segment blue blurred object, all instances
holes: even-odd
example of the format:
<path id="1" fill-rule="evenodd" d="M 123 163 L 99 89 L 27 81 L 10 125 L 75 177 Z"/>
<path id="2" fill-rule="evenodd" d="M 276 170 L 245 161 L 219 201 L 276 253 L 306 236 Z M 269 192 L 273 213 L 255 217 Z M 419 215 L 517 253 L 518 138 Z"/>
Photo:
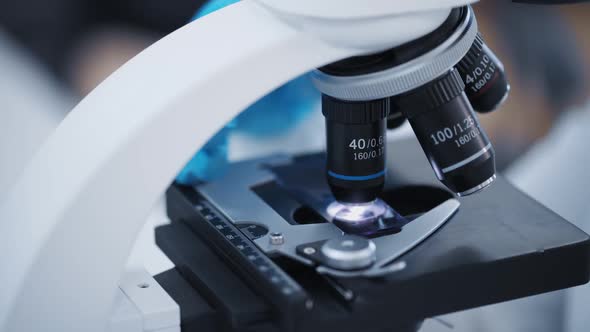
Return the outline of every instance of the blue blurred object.
<path id="1" fill-rule="evenodd" d="M 210 0 L 212 1 L 208 1 L 200 8 L 192 19 L 193 20 L 195 20 L 208 14 L 235 3 L 239 2 L 239 0 Z"/>
<path id="2" fill-rule="evenodd" d="M 235 126 L 235 121 L 227 125 L 208 141 L 208 143 L 201 149 L 195 155 L 177 176 L 176 181 L 182 184 L 189 185 L 197 184 L 198 182 L 213 179 L 224 174 L 227 168 L 228 164 L 227 160 L 229 144 L 229 135 Z"/>
<path id="3" fill-rule="evenodd" d="M 320 94 L 313 86 L 307 75 L 303 75 L 278 88 L 245 110 L 240 115 L 221 130 L 200 150 L 196 154 L 175 179 L 179 183 L 187 185 L 193 185 L 201 181 L 211 180 L 224 174 L 228 165 L 228 151 L 230 134 L 238 132 L 252 136 L 265 138 L 280 135 L 297 126 L 315 107 L 320 99 Z M 206 3 L 198 12 L 193 19 L 201 17 L 238 1 L 234 0 L 214 0 Z"/>
<path id="4" fill-rule="evenodd" d="M 249 107 L 236 118 L 237 124 L 236 131 L 253 136 L 262 137 L 267 137 L 279 135 L 293 128 L 315 109 L 314 106 L 320 102 L 320 93 L 315 89 L 307 75 L 303 75 L 293 80 L 278 88 Z"/>

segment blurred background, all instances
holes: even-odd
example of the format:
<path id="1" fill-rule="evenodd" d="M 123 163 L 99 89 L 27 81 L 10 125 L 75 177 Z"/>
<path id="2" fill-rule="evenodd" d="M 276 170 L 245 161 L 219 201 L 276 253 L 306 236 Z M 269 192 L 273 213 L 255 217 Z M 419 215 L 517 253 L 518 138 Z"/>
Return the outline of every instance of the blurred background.
<path id="1" fill-rule="evenodd" d="M 590 210 L 587 205 L 590 192 L 590 176 L 586 174 L 586 165 L 590 164 L 590 137 L 586 128 L 590 125 L 590 4 L 555 6 L 540 6 L 516 4 L 506 0 L 488 0 L 477 4 L 475 8 L 481 31 L 488 44 L 504 64 L 512 88 L 510 97 L 501 109 L 491 114 L 480 115 L 480 119 L 495 146 L 498 166 L 516 185 L 586 231 L 590 233 Z M 200 0 L 22 0 L 16 1 L 0 0 L 0 162 L 0 187 L 7 187 L 40 144 L 74 105 L 119 66 L 158 39 L 187 23 L 206 1 Z M 590 305 L 590 293 L 585 286 L 572 291 L 562 292 L 460 314 L 448 319 L 461 321 L 474 331 L 587 331 L 590 321 L 585 314 L 584 306 Z M 324 127 L 321 121 L 314 121 L 314 128 Z M 318 134 L 314 142 L 323 142 L 323 134 Z M 248 149 L 247 142 L 240 150 Z"/>

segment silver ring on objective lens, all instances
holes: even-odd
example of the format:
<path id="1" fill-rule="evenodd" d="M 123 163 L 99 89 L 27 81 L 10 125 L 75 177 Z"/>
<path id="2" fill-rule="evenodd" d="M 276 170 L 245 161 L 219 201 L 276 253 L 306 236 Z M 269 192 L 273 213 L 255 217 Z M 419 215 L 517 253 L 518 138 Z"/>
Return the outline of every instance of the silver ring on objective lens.
<path id="1" fill-rule="evenodd" d="M 339 99 L 353 101 L 362 101 L 386 98 L 410 91 L 432 81 L 454 67 L 465 55 L 469 50 L 475 39 L 478 31 L 476 19 L 470 6 L 467 6 L 467 13 L 459 26 L 447 40 L 429 52 L 401 65 L 382 71 L 368 74 L 352 76 L 333 76 L 318 70 L 313 71 L 311 76 L 315 85 L 322 93 Z"/>
<path id="2" fill-rule="evenodd" d="M 488 179 L 477 186 L 475 187 L 457 194 L 460 197 L 462 197 L 470 195 L 480 191 L 486 188 L 492 184 L 496 178 L 496 177 L 495 173 L 493 176 Z"/>
<path id="3" fill-rule="evenodd" d="M 442 173 L 448 173 L 460 168 L 470 163 L 478 158 L 492 149 L 492 146 L 490 142 L 489 144 L 482 149 L 476 153 L 465 159 L 450 166 L 446 167 L 442 169 Z"/>
<path id="4" fill-rule="evenodd" d="M 326 260 L 325 264 L 330 267 L 341 270 L 353 270 L 365 268 L 374 263 L 376 259 L 376 247 L 373 241 L 359 236 L 351 235 L 343 235 L 345 236 L 329 240 L 322 245 L 321 252 Z"/>

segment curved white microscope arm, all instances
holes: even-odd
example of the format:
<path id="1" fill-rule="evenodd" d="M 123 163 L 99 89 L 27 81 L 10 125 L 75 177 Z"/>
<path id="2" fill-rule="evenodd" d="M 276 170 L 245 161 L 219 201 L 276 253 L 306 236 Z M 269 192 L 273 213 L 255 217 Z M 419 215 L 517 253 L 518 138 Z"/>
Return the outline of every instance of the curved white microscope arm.
<path id="1" fill-rule="evenodd" d="M 251 1 L 243 1 L 188 25 L 161 40 L 130 61 L 105 81 L 79 104 L 63 122 L 24 171 L 14 188 L 4 194 L 0 207 L 0 331 L 104 331 L 116 287 L 127 256 L 149 210 L 192 154 L 237 113 L 284 82 L 312 69 L 343 58 L 379 49 L 383 45 L 375 43 L 364 47 L 338 47 L 317 37 L 320 33 L 311 33 L 307 23 L 302 27 L 285 23 L 265 7 Z M 418 16 L 406 15 L 415 25 L 408 29 L 408 21 L 403 19 L 392 20 L 402 32 L 392 33 L 391 41 L 410 40 L 431 31 L 445 19 L 449 10 L 429 10 Z M 382 16 L 370 20 L 371 28 Z M 446 0 L 445 3 L 469 1 Z"/>

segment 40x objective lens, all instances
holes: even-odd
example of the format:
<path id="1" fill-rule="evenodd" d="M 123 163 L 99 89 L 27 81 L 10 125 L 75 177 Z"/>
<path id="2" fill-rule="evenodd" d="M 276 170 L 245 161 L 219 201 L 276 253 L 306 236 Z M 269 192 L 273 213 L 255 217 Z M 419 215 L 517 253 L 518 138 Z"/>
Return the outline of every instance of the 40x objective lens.
<path id="1" fill-rule="evenodd" d="M 385 181 L 386 121 L 389 110 L 389 99 L 383 99 L 367 101 L 346 101 L 323 95 L 322 102 L 322 108 L 326 121 L 327 149 L 327 180 L 333 194 L 338 201 L 350 203 L 364 203 L 374 201 L 382 189 Z"/>
<path id="2" fill-rule="evenodd" d="M 488 186 L 495 178 L 495 171 L 494 150 L 486 134 L 480 125 L 471 105 L 464 92 L 464 84 L 456 70 L 451 70 L 440 78 L 430 83 L 403 95 L 396 97 L 394 101 L 407 117 L 424 151 L 438 178 L 451 190 L 460 195 L 468 195 L 476 192 Z"/>

